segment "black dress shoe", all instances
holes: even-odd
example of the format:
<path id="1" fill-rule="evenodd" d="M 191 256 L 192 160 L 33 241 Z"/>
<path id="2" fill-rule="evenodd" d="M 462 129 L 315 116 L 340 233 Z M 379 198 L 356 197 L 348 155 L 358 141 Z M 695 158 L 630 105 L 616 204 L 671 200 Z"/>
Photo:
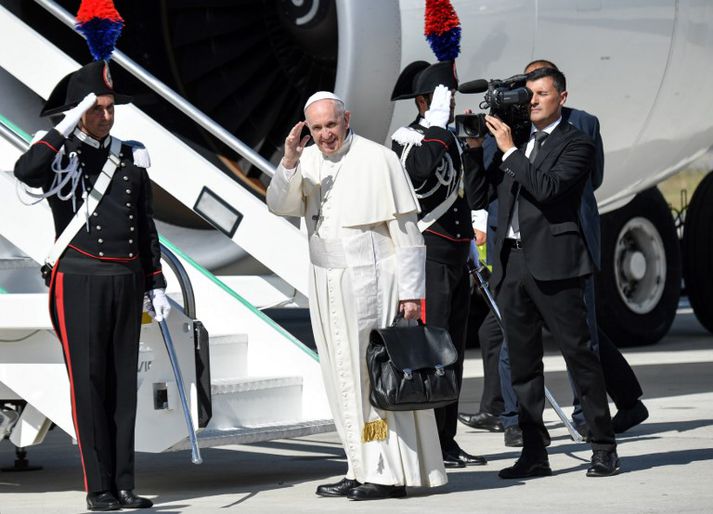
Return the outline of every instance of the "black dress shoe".
<path id="1" fill-rule="evenodd" d="M 475 414 L 458 413 L 458 420 L 462 423 L 472 428 L 486 430 L 494 432 L 503 432 L 503 426 L 498 416 L 484 412 L 479 412 Z"/>
<path id="2" fill-rule="evenodd" d="M 519 426 L 515 425 L 516 426 L 509 426 L 505 428 L 504 437 L 504 442 L 505 446 L 510 447 L 523 447 L 523 438 L 522 431 Z"/>
<path id="3" fill-rule="evenodd" d="M 406 488 L 403 486 L 383 485 L 371 483 L 366 483 L 364 484 L 352 489 L 348 492 L 347 497 L 352 500 L 362 501 L 365 500 L 373 500 L 393 498 L 402 498 L 406 496 Z"/>
<path id="4" fill-rule="evenodd" d="M 615 433 L 623 433 L 634 426 L 639 424 L 648 418 L 649 414 L 647 409 L 643 403 L 638 399 L 636 403 L 633 407 L 619 410 L 612 420 L 612 423 Z"/>
<path id="5" fill-rule="evenodd" d="M 446 460 L 456 460 L 462 463 L 466 466 L 471 465 L 483 465 L 487 464 L 487 459 L 482 456 L 472 455 L 459 448 L 456 452 L 448 452 L 444 457 L 444 463 Z"/>
<path id="6" fill-rule="evenodd" d="M 463 468 L 467 465 L 462 461 L 455 455 L 444 455 L 443 458 L 444 468 Z"/>
<path id="7" fill-rule="evenodd" d="M 117 498 L 113 496 L 111 492 L 107 491 L 102 491 L 98 492 L 88 493 L 86 499 L 87 509 L 91 511 L 109 511 L 118 510 L 122 507 Z"/>
<path id="8" fill-rule="evenodd" d="M 324 484 L 317 487 L 316 492 L 317 495 L 325 497 L 345 497 L 349 491 L 361 485 L 357 480 L 345 478 L 338 482 L 331 484 Z"/>
<path id="9" fill-rule="evenodd" d="M 586 473 L 587 477 L 601 477 L 612 476 L 618 474 L 620 470 L 620 463 L 617 455 L 616 450 L 594 450 L 591 460 L 591 464 Z"/>
<path id="10" fill-rule="evenodd" d="M 138 509 L 149 508 L 153 506 L 153 502 L 147 498 L 141 497 L 134 494 L 133 490 L 119 490 L 117 493 L 117 498 L 123 509 L 124 508 L 133 508 Z"/>
<path id="11" fill-rule="evenodd" d="M 527 459 L 522 457 L 517 460 L 514 466 L 502 469 L 498 474 L 499 477 L 503 479 L 515 479 L 546 476 L 551 476 L 552 472 L 547 458 L 536 460 Z"/>

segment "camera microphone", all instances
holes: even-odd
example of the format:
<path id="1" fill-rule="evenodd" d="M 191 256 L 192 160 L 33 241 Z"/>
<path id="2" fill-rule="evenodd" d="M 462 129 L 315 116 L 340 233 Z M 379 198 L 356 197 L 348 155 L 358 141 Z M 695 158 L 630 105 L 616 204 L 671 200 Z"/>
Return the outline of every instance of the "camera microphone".
<path id="1" fill-rule="evenodd" d="M 460 84 L 458 88 L 458 92 L 465 94 L 471 94 L 480 93 L 484 92 L 488 90 L 488 81 L 484 79 L 478 79 L 474 80 Z"/>

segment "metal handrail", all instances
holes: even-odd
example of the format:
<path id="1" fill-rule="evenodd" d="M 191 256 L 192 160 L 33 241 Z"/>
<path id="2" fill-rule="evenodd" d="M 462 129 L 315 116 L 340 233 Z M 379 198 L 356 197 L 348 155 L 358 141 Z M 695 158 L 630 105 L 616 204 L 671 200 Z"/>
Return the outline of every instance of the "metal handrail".
<path id="1" fill-rule="evenodd" d="M 194 292 L 190 278 L 183 265 L 173 251 L 160 242 L 161 257 L 168 266 L 174 273 L 178 281 L 181 290 L 183 301 L 183 311 L 190 319 L 196 319 L 196 305 Z M 6 138 L 15 146 L 24 153 L 27 150 L 31 144 L 14 130 L 20 130 L 11 124 L 12 123 L 0 114 L 0 135 Z"/>
<path id="2" fill-rule="evenodd" d="M 183 309 L 185 314 L 191 319 L 196 319 L 196 309 L 195 296 L 191 281 L 183 265 L 174 253 L 162 243 L 160 243 L 161 256 L 168 266 L 174 273 L 179 283 L 181 289 L 183 300 Z"/>
<path id="3" fill-rule="evenodd" d="M 25 152 L 29 146 L 29 143 L 9 127 L 8 122 L 1 114 L 0 116 L 0 136 L 2 136 L 15 146 L 18 149 L 23 152 Z"/>
<path id="4" fill-rule="evenodd" d="M 227 130 L 139 65 L 120 50 L 115 49 L 112 55 L 113 60 L 163 98 L 233 150 L 239 154 L 270 177 L 274 176 L 275 168 L 272 164 Z M 52 0 L 33 0 L 59 20 L 79 34 L 76 30 L 74 17 Z"/>

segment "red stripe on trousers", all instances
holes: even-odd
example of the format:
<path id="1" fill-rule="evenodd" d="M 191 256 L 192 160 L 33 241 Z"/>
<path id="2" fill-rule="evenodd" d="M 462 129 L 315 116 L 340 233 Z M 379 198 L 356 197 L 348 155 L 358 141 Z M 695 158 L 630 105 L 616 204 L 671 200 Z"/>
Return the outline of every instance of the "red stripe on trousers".
<path id="1" fill-rule="evenodd" d="M 66 328 L 63 297 L 64 295 L 63 287 L 64 275 L 62 272 L 57 272 L 54 280 L 55 304 L 60 332 L 60 337 L 67 362 L 67 366 L 70 385 L 70 391 L 72 406 L 72 415 L 76 438 L 80 452 L 80 456 L 83 470 L 85 491 L 88 491 L 87 477 L 77 419 L 76 416 L 76 405 L 75 394 L 70 352 L 68 344 L 67 332 Z"/>
<path id="2" fill-rule="evenodd" d="M 422 297 L 421 302 L 421 319 L 424 325 L 425 323 L 426 325 L 426 299 Z"/>

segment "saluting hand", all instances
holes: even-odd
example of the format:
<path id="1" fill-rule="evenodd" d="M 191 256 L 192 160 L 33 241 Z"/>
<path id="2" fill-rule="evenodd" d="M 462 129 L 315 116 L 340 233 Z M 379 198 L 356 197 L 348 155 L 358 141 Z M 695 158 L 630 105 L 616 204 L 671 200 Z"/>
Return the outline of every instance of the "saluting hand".
<path id="1" fill-rule="evenodd" d="M 309 140 L 311 136 L 307 135 L 300 140 L 300 133 L 307 122 L 300 121 L 291 129 L 285 140 L 284 151 L 284 156 L 282 160 L 282 165 L 288 169 L 292 169 L 296 167 L 306 144 Z"/>
<path id="2" fill-rule="evenodd" d="M 55 129 L 65 137 L 68 137 L 76 126 L 77 126 L 85 112 L 86 112 L 95 105 L 97 98 L 94 93 L 88 93 L 77 106 L 63 113 L 65 117 L 56 125 Z"/>
<path id="3" fill-rule="evenodd" d="M 515 147 L 512 136 L 510 127 L 498 118 L 490 115 L 485 116 L 486 125 L 495 138 L 498 148 L 504 153 L 508 151 L 511 148 Z"/>

